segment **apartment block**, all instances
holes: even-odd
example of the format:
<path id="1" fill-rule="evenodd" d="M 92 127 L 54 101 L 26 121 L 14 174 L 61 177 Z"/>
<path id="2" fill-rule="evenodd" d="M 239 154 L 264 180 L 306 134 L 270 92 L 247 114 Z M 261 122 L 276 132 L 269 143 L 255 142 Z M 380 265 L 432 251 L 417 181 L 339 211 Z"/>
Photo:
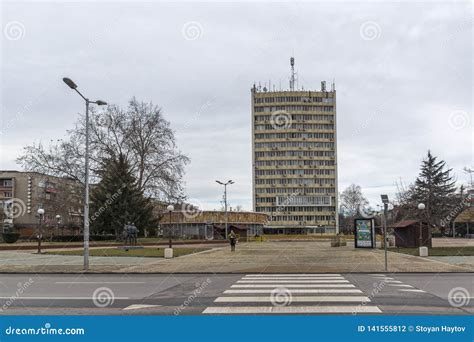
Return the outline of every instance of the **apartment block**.
<path id="1" fill-rule="evenodd" d="M 290 90 L 277 90 L 255 85 L 251 88 L 252 120 L 253 205 L 254 211 L 267 214 L 270 218 L 265 229 L 266 233 L 304 234 L 309 233 L 338 233 L 337 143 L 336 112 L 336 93 L 334 84 L 331 85 L 331 90 L 326 90 L 326 84 L 322 81 L 320 90 L 295 90 L 293 77 L 293 86 L 290 80 Z"/>

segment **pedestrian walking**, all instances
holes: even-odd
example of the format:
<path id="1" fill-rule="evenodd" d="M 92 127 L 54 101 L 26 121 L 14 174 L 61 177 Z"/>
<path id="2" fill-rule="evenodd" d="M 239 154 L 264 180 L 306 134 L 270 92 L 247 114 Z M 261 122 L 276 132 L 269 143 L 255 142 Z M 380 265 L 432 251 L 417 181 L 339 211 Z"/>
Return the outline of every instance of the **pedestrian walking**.
<path id="1" fill-rule="evenodd" d="M 231 252 L 234 252 L 235 250 L 235 246 L 237 241 L 237 237 L 233 230 L 232 229 L 228 237 L 230 242 L 231 250 Z"/>

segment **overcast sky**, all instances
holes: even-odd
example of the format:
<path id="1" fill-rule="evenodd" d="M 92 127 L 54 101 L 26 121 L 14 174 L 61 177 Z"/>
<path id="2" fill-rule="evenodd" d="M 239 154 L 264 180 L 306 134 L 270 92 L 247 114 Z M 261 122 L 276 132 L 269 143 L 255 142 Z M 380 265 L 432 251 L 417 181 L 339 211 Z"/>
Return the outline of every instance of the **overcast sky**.
<path id="1" fill-rule="evenodd" d="M 60 81 L 65 76 L 72 78 L 87 96 L 125 107 L 131 96 L 159 105 L 175 130 L 179 148 L 192 159 L 186 170 L 186 191 L 191 200 L 208 209 L 218 208 L 222 189 L 213 180 L 233 179 L 236 183 L 229 190 L 229 204 L 251 209 L 251 137 L 250 88 L 254 82 L 269 83 L 288 88 L 289 56 L 295 56 L 300 86 L 319 91 L 321 80 L 336 81 L 337 94 L 339 185 L 340 191 L 352 183 L 360 184 L 372 205 L 378 204 L 381 192 L 394 196 L 396 180 L 412 183 L 417 175 L 420 163 L 428 149 L 445 160 L 454 171 L 459 181 L 466 183 L 469 178 L 461 169 L 473 165 L 472 96 L 472 28 L 473 14 L 470 2 L 428 3 L 327 2 L 229 3 L 139 3 L 135 1 L 91 3 L 15 2 L 2 4 L 1 117 L 1 169 L 19 169 L 15 162 L 24 145 L 63 137 L 84 107 L 82 100 Z"/>

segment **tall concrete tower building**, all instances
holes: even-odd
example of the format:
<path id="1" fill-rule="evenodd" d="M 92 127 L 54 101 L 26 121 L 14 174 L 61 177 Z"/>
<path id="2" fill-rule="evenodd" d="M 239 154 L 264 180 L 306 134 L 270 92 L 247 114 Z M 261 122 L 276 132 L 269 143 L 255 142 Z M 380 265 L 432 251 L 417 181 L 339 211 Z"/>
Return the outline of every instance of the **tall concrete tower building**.
<path id="1" fill-rule="evenodd" d="M 334 82 L 330 90 L 326 90 L 326 82 L 321 82 L 321 90 L 308 90 L 298 89 L 296 74 L 294 70 L 294 58 L 290 58 L 291 72 L 289 90 L 277 90 L 270 84 L 263 86 L 254 85 L 251 90 L 252 112 L 252 141 L 253 207 L 255 211 L 268 214 L 270 218 L 265 230 L 266 233 L 285 233 L 289 234 L 308 233 L 338 233 L 337 147 L 336 114 L 336 93 Z"/>

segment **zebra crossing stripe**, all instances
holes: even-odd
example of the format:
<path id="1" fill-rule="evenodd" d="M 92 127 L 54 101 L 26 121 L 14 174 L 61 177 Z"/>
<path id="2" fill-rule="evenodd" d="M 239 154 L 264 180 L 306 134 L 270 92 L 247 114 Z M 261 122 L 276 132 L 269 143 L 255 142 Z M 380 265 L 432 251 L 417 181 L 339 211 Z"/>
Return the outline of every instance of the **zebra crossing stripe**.
<path id="1" fill-rule="evenodd" d="M 292 288 L 304 288 L 319 287 L 317 286 L 321 284 L 320 283 L 314 284 L 283 284 L 278 283 L 274 284 L 236 284 L 231 286 L 231 288 L 275 288 L 279 287 Z M 348 283 L 346 280 L 344 283 Z M 331 284 L 326 284 L 329 285 L 333 285 Z"/>
<path id="2" fill-rule="evenodd" d="M 412 288 L 413 286 L 406 284 L 388 284 L 389 286 L 396 287 L 405 287 Z"/>
<path id="3" fill-rule="evenodd" d="M 410 292 L 425 293 L 425 291 L 424 290 L 416 289 L 399 289 L 399 291 L 406 292 Z"/>
<path id="4" fill-rule="evenodd" d="M 370 302 L 369 297 L 363 296 L 293 296 L 291 299 L 291 303 L 298 302 Z M 236 296 L 232 297 L 218 297 L 214 302 L 232 303 L 247 302 L 267 302 L 271 303 L 276 299 L 271 296 Z"/>
<path id="5" fill-rule="evenodd" d="M 287 281 L 292 281 L 296 282 L 316 280 L 343 280 L 346 278 L 340 277 L 316 277 L 312 278 L 302 277 L 296 279 L 294 278 L 279 278 L 281 277 L 275 278 L 277 277 L 265 278 L 262 277 L 258 278 L 251 278 L 245 277 L 240 280 L 242 281 L 278 281 L 282 280 Z"/>
<path id="6" fill-rule="evenodd" d="M 362 293 L 362 291 L 357 289 L 317 289 L 311 288 L 313 289 L 288 289 L 287 292 L 291 294 L 311 293 L 314 294 L 335 294 L 348 293 L 346 294 Z M 255 294 L 272 293 L 275 288 L 269 289 L 237 289 L 225 290 L 223 294 Z"/>
<path id="7" fill-rule="evenodd" d="M 332 274 L 328 273 L 324 274 L 313 274 L 309 273 L 311 274 L 248 274 L 245 276 L 250 277 L 316 277 L 320 276 L 324 277 L 333 276 L 341 276 L 341 274 Z"/>
<path id="8" fill-rule="evenodd" d="M 208 307 L 202 312 L 205 314 L 300 314 L 323 313 L 355 313 L 353 314 L 362 313 L 380 313 L 382 312 L 377 306 L 356 305 L 352 306 L 272 306 L 258 307 L 252 306 L 240 307 L 236 306 L 226 307 Z"/>
<path id="9" fill-rule="evenodd" d="M 322 283 L 322 281 L 308 280 L 299 280 L 295 281 L 289 280 L 240 280 L 236 282 L 239 283 L 247 283 L 251 284 L 251 283 L 255 284 L 274 283 L 276 282 L 281 284 L 286 283 L 290 283 L 294 284 L 301 283 Z M 341 280 L 339 279 L 332 279 L 334 280 Z M 331 279 L 327 279 L 330 280 L 332 280 Z"/>

